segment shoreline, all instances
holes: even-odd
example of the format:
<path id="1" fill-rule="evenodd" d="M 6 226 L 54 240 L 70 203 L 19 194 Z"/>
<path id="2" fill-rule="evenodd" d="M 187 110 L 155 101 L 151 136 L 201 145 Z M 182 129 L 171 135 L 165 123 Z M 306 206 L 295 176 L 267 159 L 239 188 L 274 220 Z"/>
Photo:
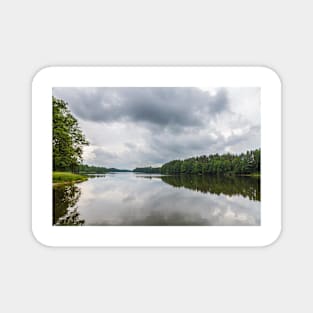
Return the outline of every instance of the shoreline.
<path id="1" fill-rule="evenodd" d="M 72 184 L 82 182 L 88 180 L 88 177 L 83 175 L 71 173 L 69 172 L 53 172 L 53 177 L 52 181 L 53 187 L 66 184 Z"/>
<path id="2" fill-rule="evenodd" d="M 88 177 L 87 179 L 83 179 L 70 181 L 66 181 L 54 182 L 52 183 L 53 187 L 64 185 L 71 184 L 80 183 L 88 180 Z"/>

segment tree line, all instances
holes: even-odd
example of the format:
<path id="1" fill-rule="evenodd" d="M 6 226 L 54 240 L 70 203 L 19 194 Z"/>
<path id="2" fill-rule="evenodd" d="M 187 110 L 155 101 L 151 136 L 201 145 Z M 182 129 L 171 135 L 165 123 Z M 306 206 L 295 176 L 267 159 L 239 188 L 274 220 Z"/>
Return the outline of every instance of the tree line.
<path id="1" fill-rule="evenodd" d="M 219 154 L 215 154 L 207 156 L 203 155 L 202 156 L 194 157 L 183 160 L 174 160 L 162 165 L 161 169 L 161 173 L 166 174 L 223 174 L 232 174 L 236 175 L 255 174 L 260 174 L 261 152 L 259 148 L 255 150 L 247 151 L 246 153 L 242 153 L 238 155 L 229 153 L 220 155 Z"/>
<path id="2" fill-rule="evenodd" d="M 95 166 L 83 164 L 80 164 L 78 168 L 78 172 L 82 174 L 86 173 L 87 174 L 104 174 L 110 172 L 131 172 L 131 170 L 123 169 L 112 168 L 108 168 L 100 166 Z"/>
<path id="3" fill-rule="evenodd" d="M 81 163 L 78 168 L 79 173 L 84 174 L 84 173 L 89 174 L 104 174 L 108 172 L 109 170 L 106 168 L 105 167 L 93 166 L 82 164 Z"/>
<path id="4" fill-rule="evenodd" d="M 159 167 L 154 168 L 150 166 L 148 167 L 136 167 L 133 171 L 133 172 L 146 173 L 159 173 L 161 172 L 161 168 Z"/>

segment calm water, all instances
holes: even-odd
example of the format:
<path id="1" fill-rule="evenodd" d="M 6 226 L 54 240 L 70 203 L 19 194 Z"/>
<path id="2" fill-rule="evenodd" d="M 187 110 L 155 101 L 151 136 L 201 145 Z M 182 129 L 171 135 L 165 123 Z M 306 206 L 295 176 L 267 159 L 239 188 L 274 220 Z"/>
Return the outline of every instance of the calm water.
<path id="1" fill-rule="evenodd" d="M 112 173 L 104 176 L 91 178 L 87 181 L 79 184 L 62 186 L 53 188 L 53 224 L 58 225 L 260 225 L 260 179 L 250 177 L 215 177 L 186 175 L 182 176 L 165 176 L 149 174 L 121 173 Z"/>

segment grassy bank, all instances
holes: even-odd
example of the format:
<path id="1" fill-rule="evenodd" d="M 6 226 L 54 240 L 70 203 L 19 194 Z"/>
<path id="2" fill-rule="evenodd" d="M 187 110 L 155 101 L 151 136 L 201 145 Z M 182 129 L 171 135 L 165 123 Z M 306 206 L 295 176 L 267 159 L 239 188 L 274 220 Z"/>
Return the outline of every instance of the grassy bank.
<path id="1" fill-rule="evenodd" d="M 53 172 L 53 185 L 60 184 L 71 183 L 80 182 L 84 181 L 88 179 L 88 177 L 83 175 L 75 174 L 68 172 Z"/>
<path id="2" fill-rule="evenodd" d="M 252 173 L 250 174 L 245 174 L 240 176 L 243 176 L 256 177 L 260 178 L 261 176 L 261 174 L 259 173 Z"/>

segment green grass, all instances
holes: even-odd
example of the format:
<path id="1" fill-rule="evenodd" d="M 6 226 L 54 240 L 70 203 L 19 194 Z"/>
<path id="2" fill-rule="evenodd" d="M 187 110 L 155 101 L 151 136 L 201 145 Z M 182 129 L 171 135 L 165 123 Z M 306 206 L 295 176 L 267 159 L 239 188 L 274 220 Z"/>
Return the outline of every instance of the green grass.
<path id="1" fill-rule="evenodd" d="M 249 174 L 248 176 L 255 177 L 261 177 L 261 174 L 259 173 L 251 173 L 253 174 Z"/>
<path id="2" fill-rule="evenodd" d="M 75 174 L 68 172 L 53 172 L 53 183 L 64 183 L 79 182 L 84 181 L 88 179 L 89 178 L 83 175 Z"/>
<path id="3" fill-rule="evenodd" d="M 259 173 L 253 173 L 249 174 L 240 174 L 236 176 L 242 176 L 255 177 L 260 178 L 261 176 L 261 174 Z"/>

